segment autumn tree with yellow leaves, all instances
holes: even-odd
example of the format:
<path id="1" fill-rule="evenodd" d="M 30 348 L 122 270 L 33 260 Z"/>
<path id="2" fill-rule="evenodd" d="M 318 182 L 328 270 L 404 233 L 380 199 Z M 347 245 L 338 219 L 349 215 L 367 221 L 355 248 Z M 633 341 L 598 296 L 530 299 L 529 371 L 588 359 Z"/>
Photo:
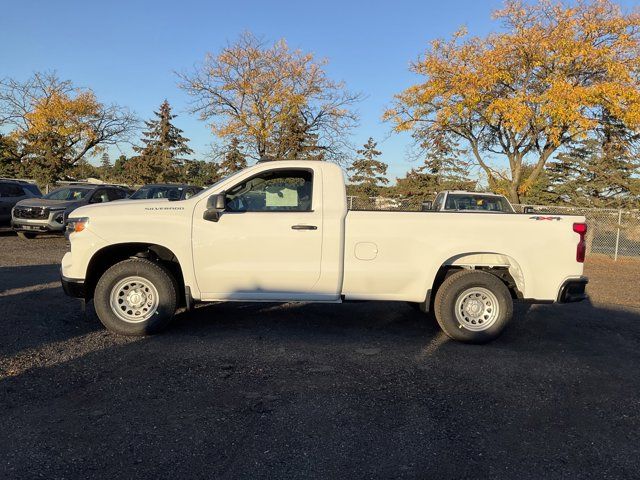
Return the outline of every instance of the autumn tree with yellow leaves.
<path id="1" fill-rule="evenodd" d="M 136 128 L 136 119 L 129 111 L 116 105 L 106 105 L 98 101 L 93 91 L 76 87 L 69 81 L 60 80 L 54 73 L 36 73 L 24 83 L 14 79 L 0 79 L 0 125 L 12 129 L 7 136 L 13 143 L 14 151 L 11 160 L 18 163 L 25 174 L 36 178 L 43 183 L 50 183 L 65 177 L 77 165 L 91 154 L 96 153 L 106 146 L 127 140 L 130 133 Z"/>
<path id="2" fill-rule="evenodd" d="M 483 37 L 469 37 L 461 30 L 448 41 L 434 41 L 428 51 L 410 67 L 413 72 L 423 77 L 423 81 L 397 95 L 393 104 L 385 113 L 385 118 L 393 122 L 395 131 L 410 131 L 417 142 L 429 155 L 462 147 L 486 175 L 490 188 L 503 191 L 515 203 L 535 184 L 550 158 L 576 142 L 588 138 L 611 118 L 632 132 L 640 130 L 640 14 L 626 13 L 610 0 L 578 1 L 572 6 L 544 0 L 534 4 L 513 0 L 493 15 L 505 27 L 499 32 Z M 506 159 L 507 170 L 495 165 L 496 157 Z"/>
<path id="3" fill-rule="evenodd" d="M 203 64 L 191 73 L 182 73 L 180 86 L 193 98 L 192 112 L 199 114 L 201 119 L 211 122 L 213 132 L 224 140 L 237 139 L 249 158 L 272 160 L 286 158 L 340 160 L 348 144 L 348 134 L 358 120 L 352 108 L 360 96 L 347 91 L 343 83 L 330 80 L 324 70 L 326 60 L 316 60 L 312 54 L 290 49 L 283 39 L 270 46 L 250 33 L 243 33 L 236 42 L 225 47 L 218 54 L 208 54 Z"/>

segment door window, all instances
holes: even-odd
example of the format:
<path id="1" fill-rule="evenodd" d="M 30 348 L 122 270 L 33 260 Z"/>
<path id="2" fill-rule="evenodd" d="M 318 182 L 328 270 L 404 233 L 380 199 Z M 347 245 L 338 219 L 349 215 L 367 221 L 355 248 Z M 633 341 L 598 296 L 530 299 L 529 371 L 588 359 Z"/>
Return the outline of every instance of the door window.
<path id="1" fill-rule="evenodd" d="M 257 175 L 244 182 L 233 187 L 226 192 L 226 210 L 230 212 L 270 212 L 293 211 L 300 212 L 311 211 L 312 203 L 312 197 L 313 175 L 311 171 L 300 169 L 284 169 L 268 171 Z"/>
<path id="2" fill-rule="evenodd" d="M 108 192 L 108 197 L 110 201 L 118 200 L 121 199 L 126 198 L 126 194 L 124 190 L 117 189 L 113 188 L 115 189 L 109 189 Z"/>
<path id="3" fill-rule="evenodd" d="M 108 202 L 109 200 L 107 189 L 98 189 L 93 194 L 91 199 L 91 203 L 101 203 Z"/>
<path id="4" fill-rule="evenodd" d="M 19 197 L 24 196 L 23 190 L 20 186 L 13 184 L 0 184 L 0 197 Z"/>

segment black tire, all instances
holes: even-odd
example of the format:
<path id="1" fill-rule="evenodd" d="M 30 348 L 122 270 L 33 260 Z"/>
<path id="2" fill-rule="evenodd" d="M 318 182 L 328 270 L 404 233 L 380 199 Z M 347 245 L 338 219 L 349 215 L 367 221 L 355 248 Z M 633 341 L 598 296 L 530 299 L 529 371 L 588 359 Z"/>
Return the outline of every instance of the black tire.
<path id="1" fill-rule="evenodd" d="M 149 260 L 141 258 L 132 258 L 118 263 L 109 268 L 98 281 L 94 294 L 94 306 L 99 319 L 105 327 L 111 331 L 122 335 L 135 336 L 157 333 L 166 327 L 173 318 L 176 308 L 177 300 L 176 283 L 171 274 L 165 267 Z M 124 320 L 112 309 L 110 299 L 112 291 L 117 284 L 128 277 L 140 277 L 156 288 L 158 305 L 153 314 L 147 320 L 132 322 Z M 122 306 L 123 312 L 126 307 Z"/>
<path id="2" fill-rule="evenodd" d="M 18 237 L 24 240 L 34 239 L 36 236 L 36 234 L 35 233 L 19 231 L 15 233 L 17 233 Z"/>
<path id="3" fill-rule="evenodd" d="M 450 276 L 445 280 L 437 291 L 434 303 L 434 312 L 441 329 L 452 339 L 463 342 L 480 344 L 492 341 L 500 335 L 512 317 L 513 313 L 513 301 L 506 285 L 497 277 L 487 272 L 472 270 L 462 270 Z M 468 296 L 475 303 L 479 300 L 486 315 L 476 317 L 464 314 L 462 309 L 457 316 L 456 311 L 456 304 L 460 298 L 463 303 L 462 294 L 476 287 L 487 290 L 496 298 L 498 308 L 496 314 L 491 299 L 480 295 Z M 481 325 L 484 321 L 488 322 L 488 327 Z"/>

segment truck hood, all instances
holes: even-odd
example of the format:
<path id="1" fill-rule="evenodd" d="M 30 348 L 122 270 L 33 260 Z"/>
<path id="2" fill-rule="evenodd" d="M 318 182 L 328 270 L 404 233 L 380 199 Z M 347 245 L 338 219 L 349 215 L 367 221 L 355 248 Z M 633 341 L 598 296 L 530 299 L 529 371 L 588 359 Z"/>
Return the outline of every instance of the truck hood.
<path id="1" fill-rule="evenodd" d="M 54 208 L 63 209 L 72 208 L 80 203 L 79 201 L 73 201 L 55 200 L 40 198 L 30 198 L 18 202 L 15 206 L 32 207 L 39 207 Z"/>

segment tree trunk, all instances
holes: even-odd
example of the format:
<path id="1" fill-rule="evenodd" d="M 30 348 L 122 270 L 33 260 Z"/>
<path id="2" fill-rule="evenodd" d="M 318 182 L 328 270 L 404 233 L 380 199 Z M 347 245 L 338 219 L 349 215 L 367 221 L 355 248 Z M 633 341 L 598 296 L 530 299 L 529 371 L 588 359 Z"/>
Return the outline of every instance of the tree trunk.
<path id="1" fill-rule="evenodd" d="M 520 196 L 518 192 L 518 186 L 513 184 L 514 183 L 510 183 L 508 189 L 508 200 L 513 204 L 519 204 L 520 202 Z"/>

